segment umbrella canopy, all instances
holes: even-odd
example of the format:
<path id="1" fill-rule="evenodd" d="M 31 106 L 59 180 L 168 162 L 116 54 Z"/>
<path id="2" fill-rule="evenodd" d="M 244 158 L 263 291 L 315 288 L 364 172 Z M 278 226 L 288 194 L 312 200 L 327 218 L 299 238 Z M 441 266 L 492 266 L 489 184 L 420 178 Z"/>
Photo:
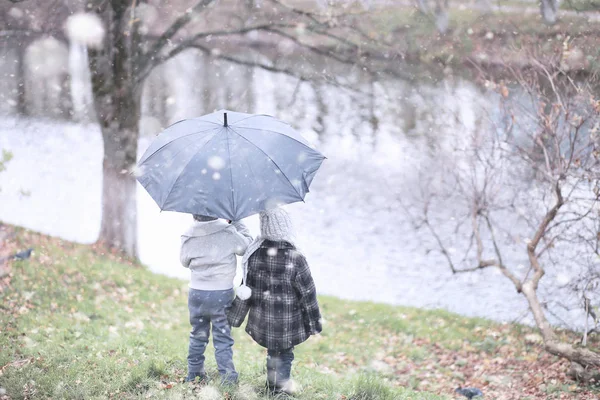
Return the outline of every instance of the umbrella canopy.
<path id="1" fill-rule="evenodd" d="M 169 126 L 153 141 L 139 161 L 136 177 L 162 210 L 175 211 L 237 220 L 270 208 L 303 200 L 316 173 L 325 157 L 310 146 L 306 140 L 288 124 L 267 115 L 255 115 L 223 110 L 197 118 L 184 120 Z"/>

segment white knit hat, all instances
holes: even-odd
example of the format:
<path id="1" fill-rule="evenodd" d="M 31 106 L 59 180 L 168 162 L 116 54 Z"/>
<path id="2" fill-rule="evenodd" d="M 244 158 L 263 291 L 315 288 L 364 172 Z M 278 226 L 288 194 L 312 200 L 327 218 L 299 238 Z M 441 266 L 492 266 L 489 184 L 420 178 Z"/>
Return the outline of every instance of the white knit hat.
<path id="1" fill-rule="evenodd" d="M 286 211 L 280 208 L 264 211 L 259 214 L 261 233 L 248 247 L 242 259 L 243 277 L 242 285 L 236 291 L 236 295 L 242 300 L 250 299 L 252 291 L 246 284 L 247 277 L 248 261 L 251 255 L 260 248 L 264 240 L 279 241 L 285 241 L 291 244 L 294 242 L 294 232 L 290 216 Z"/>
<path id="2" fill-rule="evenodd" d="M 294 235 L 291 219 L 288 213 L 281 208 L 275 208 L 270 210 L 261 212 L 260 215 L 260 220 L 261 238 L 276 241 L 286 241 L 292 243 Z"/>

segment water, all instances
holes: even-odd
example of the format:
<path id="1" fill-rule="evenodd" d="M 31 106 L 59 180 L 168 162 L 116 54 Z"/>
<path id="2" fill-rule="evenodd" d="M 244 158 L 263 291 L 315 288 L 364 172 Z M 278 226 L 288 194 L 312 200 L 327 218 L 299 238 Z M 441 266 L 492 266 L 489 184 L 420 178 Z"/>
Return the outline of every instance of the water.
<path id="1" fill-rule="evenodd" d="M 408 85 L 402 81 L 375 85 L 375 99 L 368 99 L 338 88 L 306 83 L 299 85 L 291 78 L 262 71 L 248 71 L 226 64 L 212 64 L 194 54 L 185 54 L 156 71 L 146 86 L 139 149 L 141 155 L 160 127 L 182 118 L 197 116 L 221 107 L 272 114 L 291 122 L 329 158 L 316 177 L 305 204 L 288 205 L 297 229 L 297 244 L 307 256 L 319 292 L 344 298 L 432 308 L 443 308 L 468 316 L 480 316 L 502 321 L 532 322 L 525 301 L 508 280 L 494 269 L 454 275 L 429 234 L 415 229 L 400 202 L 409 198 L 419 187 L 418 170 L 429 170 L 427 154 L 434 148 L 451 151 L 454 140 L 479 127 L 484 119 L 498 119 L 494 100 L 468 82 L 447 80 L 437 85 Z M 0 220 L 81 243 L 93 243 L 98 236 L 101 216 L 102 146 L 99 127 L 92 123 L 78 123 L 36 118 L 24 119 L 8 116 L 0 119 L 0 147 L 11 151 L 15 157 L 0 176 Z M 191 221 L 188 215 L 160 211 L 144 190 L 138 186 L 138 232 L 140 259 L 154 272 L 187 279 L 189 273 L 178 262 L 179 236 Z M 582 321 L 580 312 L 559 311 L 559 318 L 550 317 L 555 324 L 564 321 L 576 326 Z M 528 263 L 522 250 L 509 253 L 505 261 L 513 265 Z M 197 81 L 196 77 L 213 75 L 227 78 L 228 85 L 215 86 L 205 79 Z M 446 228 L 441 234 L 453 241 L 468 241 Z M 436 211 L 441 219 L 450 219 L 455 211 L 450 207 Z M 185 67 L 187 79 L 165 80 Z M 246 221 L 254 233 L 258 232 L 257 218 L 251 217 Z M 553 274 L 549 273 L 543 282 L 553 283 Z M 72 98 L 86 98 L 85 94 L 74 92 Z M 87 113 L 79 107 L 76 114 L 81 117 Z M 90 90 L 81 85 L 78 90 Z"/>
<path id="2" fill-rule="evenodd" d="M 319 292 L 345 298 L 428 307 L 441 307 L 467 315 L 491 317 L 500 320 L 508 320 L 522 316 L 527 306 L 510 286 L 508 281 L 491 270 L 470 275 L 452 276 L 440 256 L 426 255 L 422 244 L 406 221 L 397 215 L 398 209 L 378 210 L 379 204 L 388 202 L 390 197 L 383 192 L 377 200 L 378 183 L 372 180 L 373 171 L 355 171 L 358 165 L 350 160 L 330 158 L 319 173 L 305 204 L 296 204 L 288 207 L 295 222 L 299 247 L 307 255 Z M 0 126 L 0 146 L 13 152 L 14 158 L 0 177 L 0 220 L 77 242 L 92 243 L 98 236 L 101 212 L 101 137 L 97 126 L 4 118 Z M 190 221 L 189 216 L 177 213 L 161 212 L 143 189 L 138 187 L 139 245 L 141 261 L 153 271 L 182 278 L 188 278 L 188 271 L 180 266 L 178 259 L 179 237 Z M 254 233 L 258 231 L 257 218 L 250 217 L 247 222 Z M 139 146 L 142 151 L 150 141 L 144 140 Z M 366 209 L 369 203 L 374 209 Z"/>

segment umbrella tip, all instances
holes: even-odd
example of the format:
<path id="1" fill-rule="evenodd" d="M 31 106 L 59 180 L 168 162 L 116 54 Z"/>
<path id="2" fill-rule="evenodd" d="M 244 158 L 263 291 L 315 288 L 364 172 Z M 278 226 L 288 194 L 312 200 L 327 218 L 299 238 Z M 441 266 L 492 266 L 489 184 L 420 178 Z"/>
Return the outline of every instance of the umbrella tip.
<path id="1" fill-rule="evenodd" d="M 228 126 L 227 113 L 224 113 L 224 126 L 226 127 Z"/>

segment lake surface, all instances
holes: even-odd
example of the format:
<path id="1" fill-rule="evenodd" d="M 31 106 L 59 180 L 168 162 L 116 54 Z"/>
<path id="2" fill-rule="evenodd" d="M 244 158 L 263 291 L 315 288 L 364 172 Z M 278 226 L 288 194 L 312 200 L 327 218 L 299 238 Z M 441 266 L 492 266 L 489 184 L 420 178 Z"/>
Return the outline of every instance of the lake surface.
<path id="1" fill-rule="evenodd" d="M 380 166 L 374 166 L 367 171 L 353 171 L 358 165 L 352 160 L 329 158 L 319 173 L 305 204 L 295 204 L 288 207 L 295 222 L 299 247 L 307 255 L 319 292 L 345 298 L 426 307 L 442 307 L 465 315 L 490 317 L 500 321 L 521 318 L 528 308 L 505 278 L 492 269 L 468 275 L 453 276 L 442 258 L 432 253 L 427 254 L 421 238 L 393 205 L 387 204 L 391 196 L 379 192 L 380 183 L 371 179 Z M 0 220 L 82 243 L 90 243 L 96 240 L 99 230 L 101 211 L 101 137 L 97 126 L 4 118 L 0 126 L 0 147 L 13 151 L 14 159 L 0 176 Z M 139 232 L 140 258 L 152 271 L 182 278 L 188 278 L 188 272 L 178 262 L 179 236 L 191 221 L 188 215 L 160 211 L 142 187 L 138 187 Z M 258 230 L 257 218 L 250 217 L 246 221 L 255 234 Z M 142 150 L 150 142 L 146 140 L 139 145 Z"/>
<path id="2" fill-rule="evenodd" d="M 375 96 L 370 97 L 322 84 L 299 83 L 292 78 L 257 70 L 246 70 L 223 63 L 208 62 L 195 54 L 184 54 L 155 72 L 146 85 L 139 149 L 141 154 L 161 128 L 180 119 L 198 116 L 219 108 L 272 114 L 293 124 L 328 157 L 315 179 L 305 203 L 287 206 L 296 224 L 297 243 L 309 261 L 319 292 L 343 298 L 431 308 L 444 308 L 464 315 L 485 317 L 500 321 L 531 322 L 526 303 L 507 279 L 494 269 L 454 275 L 429 234 L 415 229 L 401 204 L 420 188 L 417 172 L 430 170 L 426 155 L 434 148 L 451 150 L 451 138 L 465 137 L 485 121 L 500 119 L 496 99 L 468 82 L 449 79 L 435 84 L 378 83 L 370 87 Z M 14 104 L 0 106 L 0 147 L 13 152 L 14 158 L 0 176 L 0 220 L 81 243 L 94 243 L 100 230 L 102 166 L 102 142 L 98 126 L 91 122 L 60 121 L 44 116 L 44 106 L 38 106 L 36 117 L 22 118 L 14 117 Z M 186 279 L 189 272 L 178 263 L 179 237 L 191 221 L 188 215 L 160 211 L 142 187 L 138 186 L 138 236 L 141 261 L 155 272 Z M 90 120 L 89 85 L 80 81 L 72 97 L 82 102 L 74 111 L 80 121 Z M 583 312 L 558 309 L 550 321 L 581 326 Z M 519 249 L 507 254 L 505 261 L 511 265 L 527 265 L 526 254 Z M 450 220 L 456 211 L 450 206 L 436 211 L 438 218 Z M 550 271 L 542 282 L 542 289 L 555 285 L 556 273 Z M 450 230 L 441 233 L 453 241 L 469 241 Z M 72 60 L 73 76 L 85 77 L 80 64 Z M 258 231 L 257 217 L 246 220 L 254 234 Z M 216 85 L 210 77 L 218 77 L 228 85 Z M 6 75 L 0 86 L 8 87 L 12 84 Z"/>

